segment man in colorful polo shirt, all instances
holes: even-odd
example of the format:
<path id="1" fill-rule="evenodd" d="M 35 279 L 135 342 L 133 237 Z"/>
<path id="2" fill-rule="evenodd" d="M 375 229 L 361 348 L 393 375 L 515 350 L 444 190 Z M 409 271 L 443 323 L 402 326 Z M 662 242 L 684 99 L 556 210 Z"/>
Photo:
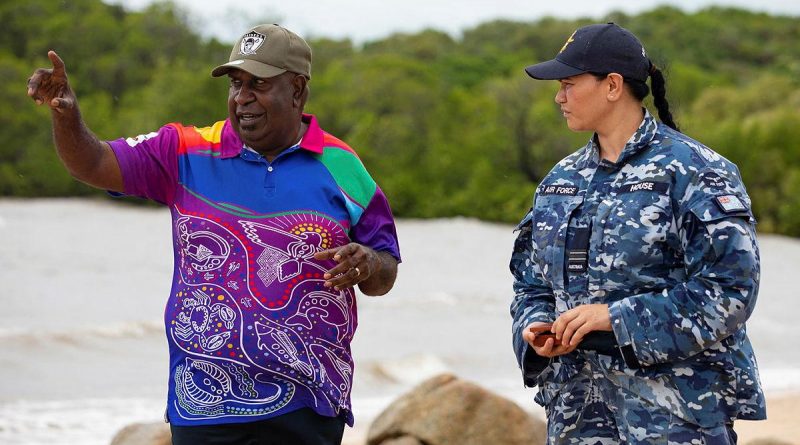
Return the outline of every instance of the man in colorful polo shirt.
<path id="1" fill-rule="evenodd" d="M 203 129 L 171 123 L 150 134 L 107 142 L 99 141 L 83 123 L 61 59 L 52 51 L 48 54 L 54 68 L 37 70 L 28 82 L 28 94 L 39 104 L 47 103 L 52 111 L 55 145 L 64 164 L 77 179 L 99 188 L 154 200 L 170 207 L 175 251 L 174 280 L 164 315 L 170 353 L 170 370 L 167 414 L 175 444 L 231 443 L 340 444 L 344 425 L 353 423 L 350 402 L 353 362 L 349 346 L 357 324 L 353 285 L 368 295 L 384 295 L 393 286 L 400 257 L 394 221 L 387 201 L 350 146 L 322 130 L 314 116 L 302 113 L 308 94 L 312 52 L 304 40 L 278 25 L 260 25 L 246 32 L 233 48 L 229 62 L 214 69 L 212 75 L 230 77 L 229 118 Z"/>

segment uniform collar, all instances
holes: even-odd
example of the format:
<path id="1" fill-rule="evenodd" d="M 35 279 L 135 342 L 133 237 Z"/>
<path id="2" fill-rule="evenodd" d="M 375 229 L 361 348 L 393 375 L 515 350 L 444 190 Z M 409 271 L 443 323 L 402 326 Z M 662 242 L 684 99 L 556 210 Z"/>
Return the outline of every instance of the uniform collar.
<path id="1" fill-rule="evenodd" d="M 300 148 L 315 153 L 321 154 L 323 151 L 323 145 L 324 135 L 314 115 L 303 113 L 302 120 L 309 126 L 300 142 Z M 245 148 L 235 131 L 233 129 L 228 118 L 225 122 L 222 134 L 222 141 L 220 158 L 229 158 L 239 156 Z"/>
<path id="2" fill-rule="evenodd" d="M 626 143 L 618 159 L 614 164 L 607 161 L 601 161 L 610 165 L 620 166 L 633 156 L 649 146 L 656 135 L 657 129 L 657 122 L 647 109 L 643 107 L 644 117 L 637 130 Z M 600 149 L 597 138 L 597 134 L 593 134 L 580 160 L 581 165 L 585 167 L 591 164 L 598 165 L 601 163 L 600 154 Z"/>

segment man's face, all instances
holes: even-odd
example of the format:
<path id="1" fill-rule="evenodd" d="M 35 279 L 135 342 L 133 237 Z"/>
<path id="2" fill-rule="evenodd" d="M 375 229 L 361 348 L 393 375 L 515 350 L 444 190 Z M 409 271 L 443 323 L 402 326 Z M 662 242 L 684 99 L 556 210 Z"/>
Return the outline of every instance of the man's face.
<path id="1" fill-rule="evenodd" d="M 230 84 L 228 103 L 230 122 L 244 144 L 265 155 L 274 156 L 297 141 L 303 104 L 303 89 L 306 83 L 298 75 L 288 72 L 269 78 L 258 78 L 247 72 L 234 69 L 229 72 Z"/>

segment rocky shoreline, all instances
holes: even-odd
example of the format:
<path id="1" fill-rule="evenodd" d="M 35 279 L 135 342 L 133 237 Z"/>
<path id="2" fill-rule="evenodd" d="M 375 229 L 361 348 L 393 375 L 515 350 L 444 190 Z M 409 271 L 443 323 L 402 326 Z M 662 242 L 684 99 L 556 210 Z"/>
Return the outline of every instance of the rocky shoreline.
<path id="1" fill-rule="evenodd" d="M 515 445 L 544 444 L 546 439 L 546 426 L 544 421 L 520 408 L 517 404 L 475 384 L 459 378 L 452 374 L 444 373 L 430 378 L 399 397 L 386 409 L 374 419 L 368 429 L 347 430 L 342 445 Z M 790 397 L 768 399 L 770 419 L 762 422 L 739 422 L 736 427 L 740 445 L 795 445 L 800 443 L 800 428 L 794 420 L 800 395 Z M 169 426 L 163 422 L 131 424 L 119 431 L 112 440 L 110 445 L 170 445 Z"/>

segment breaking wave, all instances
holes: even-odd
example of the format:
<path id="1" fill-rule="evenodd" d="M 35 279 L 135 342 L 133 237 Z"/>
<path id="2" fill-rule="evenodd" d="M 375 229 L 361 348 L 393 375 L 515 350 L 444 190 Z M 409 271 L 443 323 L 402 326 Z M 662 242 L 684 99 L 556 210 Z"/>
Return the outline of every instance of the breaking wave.
<path id="1" fill-rule="evenodd" d="M 100 326 L 83 326 L 72 329 L 62 330 L 46 330 L 38 329 L 34 330 L 16 329 L 6 329 L 0 328 L 0 341 L 8 341 L 42 343 L 56 342 L 71 343 L 77 343 L 90 339 L 111 339 L 142 338 L 155 335 L 164 335 L 164 322 L 160 321 L 139 321 L 125 322 Z"/>

